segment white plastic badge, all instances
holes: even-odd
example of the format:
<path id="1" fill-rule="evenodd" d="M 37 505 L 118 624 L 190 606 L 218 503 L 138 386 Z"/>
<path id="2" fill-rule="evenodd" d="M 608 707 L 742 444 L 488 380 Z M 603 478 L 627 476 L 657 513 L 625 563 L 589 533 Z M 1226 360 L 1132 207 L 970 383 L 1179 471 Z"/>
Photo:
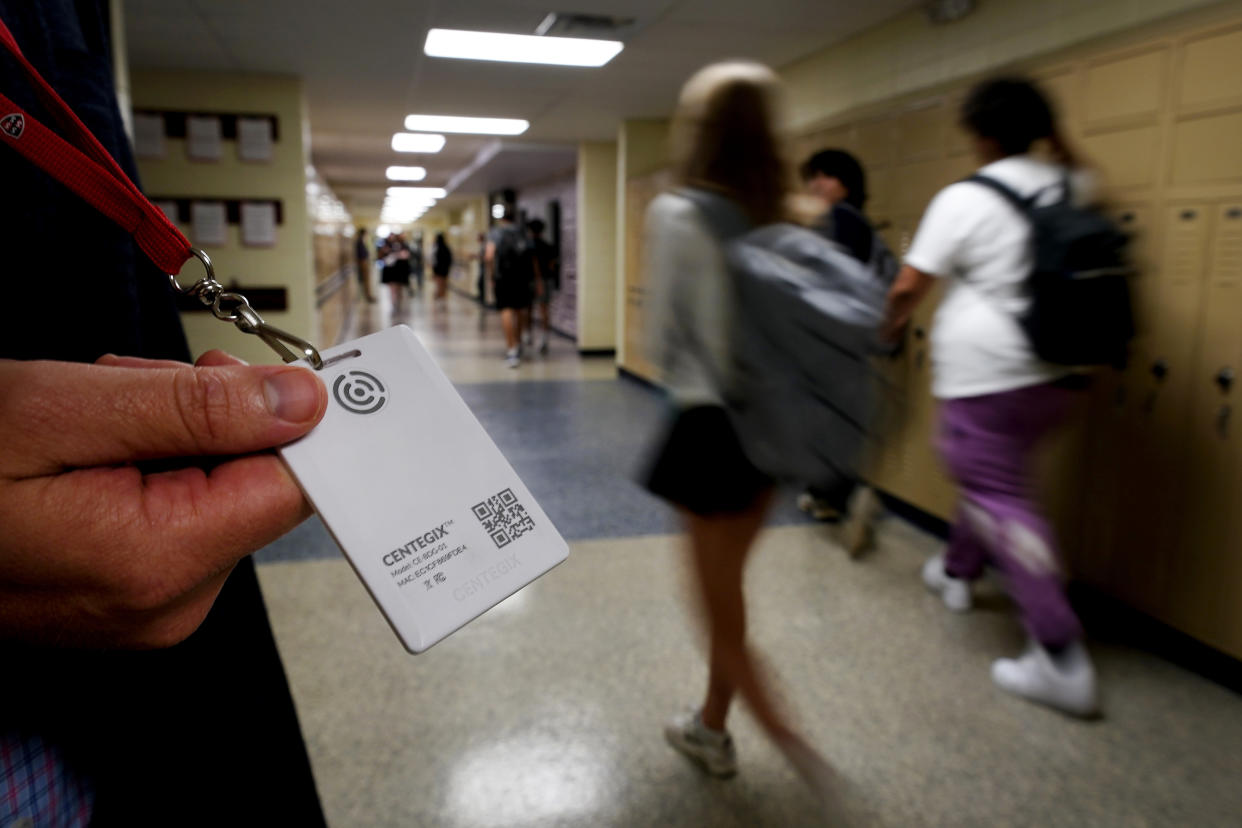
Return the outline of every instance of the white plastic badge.
<path id="1" fill-rule="evenodd" d="M 397 326 L 322 352 L 326 365 L 320 372 L 330 394 L 328 409 L 321 423 L 303 438 L 278 450 L 282 457 L 408 651 L 420 653 L 568 558 L 568 546 L 446 377 L 407 326 Z"/>

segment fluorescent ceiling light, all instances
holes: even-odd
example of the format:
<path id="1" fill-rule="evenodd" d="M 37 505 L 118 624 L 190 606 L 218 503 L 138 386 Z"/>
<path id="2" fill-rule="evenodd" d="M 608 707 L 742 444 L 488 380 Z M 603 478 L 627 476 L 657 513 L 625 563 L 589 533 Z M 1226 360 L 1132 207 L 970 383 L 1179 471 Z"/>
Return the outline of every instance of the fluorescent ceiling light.
<path id="1" fill-rule="evenodd" d="M 392 186 L 387 188 L 386 195 L 392 197 L 403 197 L 424 196 L 436 199 L 444 198 L 448 194 L 444 188 L 428 187 L 400 186 Z"/>
<path id="2" fill-rule="evenodd" d="M 390 196 L 385 199 L 384 204 L 389 205 L 415 206 L 424 205 L 430 205 L 436 203 L 437 199 L 428 195 L 411 195 L 409 196 Z"/>
<path id="3" fill-rule="evenodd" d="M 436 57 L 572 66 L 597 67 L 605 65 L 622 50 L 623 44 L 618 41 L 560 37 L 509 34 L 434 28 L 429 31 L 424 46 L 425 55 Z"/>
<path id="4" fill-rule="evenodd" d="M 492 118 L 411 114 L 406 117 L 404 126 L 407 130 L 420 131 L 476 134 L 517 135 L 526 131 L 529 127 L 529 121 L 518 119 Z"/>
<path id="5" fill-rule="evenodd" d="M 420 153 L 439 153 L 446 143 L 446 136 L 439 134 L 405 133 L 395 133 L 392 139 L 392 149 L 397 152 Z"/>
<path id="6" fill-rule="evenodd" d="M 389 166 L 386 171 L 386 175 L 389 180 L 400 181 L 422 181 L 426 176 L 426 170 L 424 167 L 412 166 Z"/>

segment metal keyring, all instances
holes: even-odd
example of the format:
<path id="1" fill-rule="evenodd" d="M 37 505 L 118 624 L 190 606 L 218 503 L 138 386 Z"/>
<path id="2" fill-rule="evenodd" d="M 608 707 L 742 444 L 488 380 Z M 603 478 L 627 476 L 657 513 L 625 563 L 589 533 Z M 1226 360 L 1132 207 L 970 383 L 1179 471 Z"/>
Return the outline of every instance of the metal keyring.
<path id="1" fill-rule="evenodd" d="M 201 261 L 205 269 L 205 276 L 188 288 L 181 287 L 176 274 L 168 274 L 171 286 L 178 295 L 197 297 L 219 320 L 231 322 L 242 332 L 257 335 L 287 363 L 305 358 L 316 370 L 323 367 L 323 360 L 317 348 L 303 339 L 266 323 L 241 292 L 228 291 L 216 278 L 210 257 L 202 250 L 191 248 L 190 253 Z M 221 303 L 226 301 L 237 302 L 236 307 L 226 311 Z M 294 346 L 296 351 L 290 349 L 288 345 Z"/>

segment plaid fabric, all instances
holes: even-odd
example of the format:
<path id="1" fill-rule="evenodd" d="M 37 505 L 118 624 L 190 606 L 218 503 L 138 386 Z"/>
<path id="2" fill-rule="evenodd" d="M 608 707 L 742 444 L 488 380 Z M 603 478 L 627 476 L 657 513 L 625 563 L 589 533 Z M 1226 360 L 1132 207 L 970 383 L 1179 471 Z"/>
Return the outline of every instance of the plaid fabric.
<path id="1" fill-rule="evenodd" d="M 90 820 L 94 794 L 88 782 L 79 777 L 68 768 L 57 750 L 36 736 L 26 737 L 3 733 L 0 737 L 0 828 L 19 826 L 23 828 L 85 828 Z"/>

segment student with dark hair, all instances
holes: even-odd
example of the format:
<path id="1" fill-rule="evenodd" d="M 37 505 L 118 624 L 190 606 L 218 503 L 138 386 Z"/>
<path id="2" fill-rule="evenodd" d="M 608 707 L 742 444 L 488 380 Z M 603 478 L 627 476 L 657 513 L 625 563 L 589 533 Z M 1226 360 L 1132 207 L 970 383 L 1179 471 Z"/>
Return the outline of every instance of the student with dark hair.
<path id="1" fill-rule="evenodd" d="M 1031 638 L 1027 650 L 1017 659 L 1000 659 L 993 664 L 992 677 L 1001 689 L 1074 715 L 1090 715 L 1097 710 L 1096 680 L 1079 621 L 1067 599 L 1053 533 L 1034 496 L 1033 455 L 1039 443 L 1068 417 L 1074 401 L 1068 369 L 1040 361 L 1019 321 L 1031 303 L 1026 283 L 1033 259 L 1030 222 L 1004 196 L 981 183 L 966 181 L 947 186 L 929 204 L 889 298 L 886 335 L 897 339 L 936 278 L 948 279 L 948 288 L 936 316 L 932 334 L 933 394 L 941 401 L 940 449 L 963 495 L 947 551 L 930 559 L 923 569 L 924 582 L 952 610 L 965 611 L 972 607 L 971 585 L 989 564 L 1000 571 Z M 983 82 L 971 91 L 962 108 L 962 122 L 983 165 L 977 172 L 1036 202 L 1080 195 L 1083 187 L 1046 99 L 1032 83 L 1016 77 Z M 1032 155 L 1033 144 L 1046 140 L 1059 164 Z"/>
<path id="2" fill-rule="evenodd" d="M 434 242 L 432 268 L 433 276 L 435 280 L 435 289 L 434 298 L 441 301 L 447 297 L 448 277 L 452 268 L 453 256 L 443 233 L 436 233 Z"/>
<path id="3" fill-rule="evenodd" d="M 533 295 L 540 309 L 541 340 L 539 346 L 539 352 L 544 355 L 548 351 L 551 327 L 550 312 L 551 301 L 559 285 L 559 263 L 555 247 L 543 237 L 546 225 L 541 219 L 533 219 L 527 223 L 532 245 L 534 276 Z"/>
<path id="4" fill-rule="evenodd" d="M 874 231 L 863 212 L 868 196 L 865 173 L 859 161 L 849 152 L 838 149 L 826 149 L 816 153 L 804 162 L 800 168 L 801 178 L 805 188 L 825 204 L 826 208 L 819 225 L 831 238 L 844 246 L 857 259 L 867 263 L 871 259 Z"/>
<path id="5" fill-rule="evenodd" d="M 805 190 L 823 204 L 824 209 L 815 227 L 826 236 L 844 247 L 852 256 L 865 263 L 871 263 L 877 242 L 874 229 L 863 211 L 868 196 L 865 173 L 861 164 L 851 153 L 840 149 L 824 149 L 811 156 L 800 166 L 800 174 Z M 841 476 L 838 480 L 810 487 L 798 497 L 797 506 L 817 520 L 840 521 L 848 514 L 848 519 L 841 524 L 839 539 L 852 556 L 861 553 L 873 540 L 873 524 L 880 510 L 879 501 L 871 487 L 858 488 L 857 479 Z M 887 260 L 894 265 L 889 274 L 895 269 L 895 261 L 890 255 Z M 858 491 L 851 509 L 850 499 Z"/>
<path id="6" fill-rule="evenodd" d="M 490 273 L 496 307 L 500 310 L 506 343 L 506 365 L 511 368 L 519 368 L 521 360 L 521 337 L 523 312 L 528 311 L 531 303 L 532 260 L 530 243 L 524 231 L 514 222 L 514 207 L 506 206 L 500 220 L 490 233 L 485 252 L 485 261 Z"/>

